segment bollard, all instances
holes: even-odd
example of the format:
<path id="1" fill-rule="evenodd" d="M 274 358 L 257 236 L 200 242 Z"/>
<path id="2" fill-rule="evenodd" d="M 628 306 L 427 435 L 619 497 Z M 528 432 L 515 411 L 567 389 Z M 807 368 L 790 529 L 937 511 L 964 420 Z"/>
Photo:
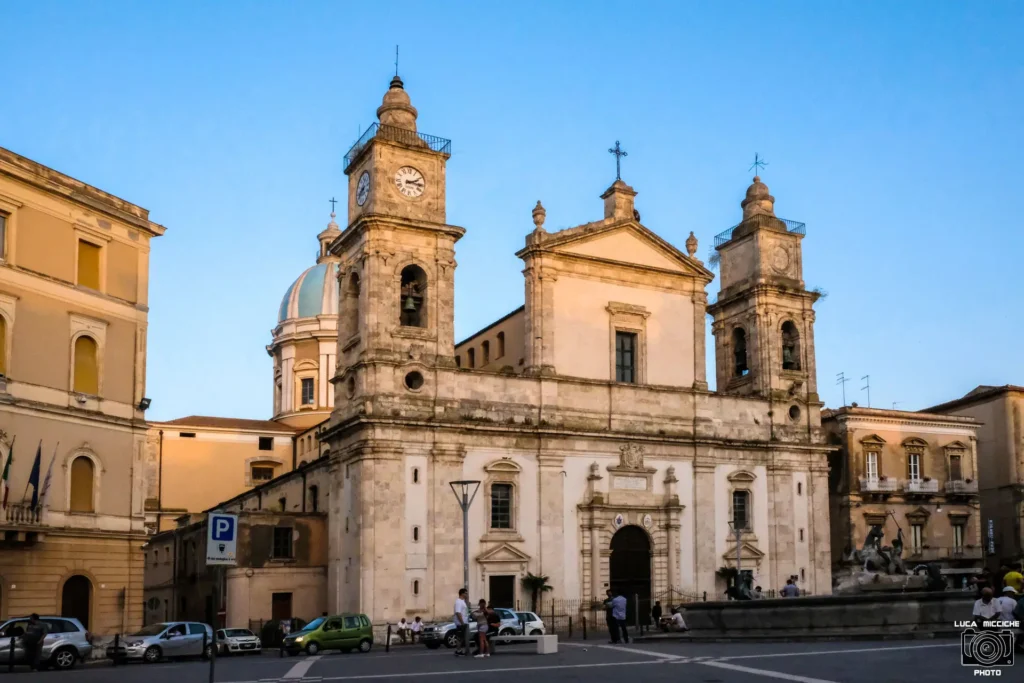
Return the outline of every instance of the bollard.
<path id="1" fill-rule="evenodd" d="M 571 639 L 573 635 L 572 621 L 572 617 L 573 616 L 569 615 L 568 620 L 568 635 L 569 639 Z"/>
<path id="2" fill-rule="evenodd" d="M 587 638 L 587 620 L 585 614 L 582 618 L 582 623 L 583 639 L 586 640 Z"/>
<path id="3" fill-rule="evenodd" d="M 216 640 L 216 634 L 214 632 L 212 646 L 210 652 L 209 683 L 214 683 L 215 677 L 215 669 L 216 657 L 218 648 Z M 204 628 L 204 641 L 205 639 L 205 626 Z"/>
<path id="4" fill-rule="evenodd" d="M 8 666 L 8 671 L 9 673 L 13 671 L 14 662 L 15 656 L 15 642 L 16 638 L 12 635 L 10 639 L 9 661 Z"/>
<path id="5" fill-rule="evenodd" d="M 707 591 L 704 591 L 703 594 L 703 601 L 706 602 L 707 600 Z"/>
<path id="6" fill-rule="evenodd" d="M 387 630 L 385 648 L 385 652 L 390 652 L 391 634 L 391 625 L 389 622 L 387 625 Z"/>
<path id="7" fill-rule="evenodd" d="M 118 666 L 120 637 L 120 634 L 115 634 L 113 648 L 113 665 L 114 667 Z"/>
<path id="8" fill-rule="evenodd" d="M 282 638 L 280 643 L 279 650 L 279 658 L 283 658 L 285 655 L 284 639 Z"/>

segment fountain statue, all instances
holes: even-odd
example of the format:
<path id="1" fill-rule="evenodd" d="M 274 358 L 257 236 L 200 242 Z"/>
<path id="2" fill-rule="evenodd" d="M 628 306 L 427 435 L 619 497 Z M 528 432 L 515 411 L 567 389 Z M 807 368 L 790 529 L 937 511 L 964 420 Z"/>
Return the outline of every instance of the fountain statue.
<path id="1" fill-rule="evenodd" d="M 845 559 L 846 565 L 837 572 L 834 578 L 835 593 L 842 594 L 882 591 L 897 591 L 934 589 L 935 581 L 908 571 L 902 557 L 904 546 L 903 531 L 897 522 L 897 536 L 891 545 L 884 545 L 884 532 L 880 524 L 873 525 L 869 531 L 861 549 L 854 549 Z M 889 515 L 896 521 L 894 513 L 889 511 Z"/>

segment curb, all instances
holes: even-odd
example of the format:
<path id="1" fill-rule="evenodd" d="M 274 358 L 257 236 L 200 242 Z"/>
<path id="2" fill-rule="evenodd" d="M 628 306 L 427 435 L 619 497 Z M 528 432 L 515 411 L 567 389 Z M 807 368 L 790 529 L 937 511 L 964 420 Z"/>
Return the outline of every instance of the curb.
<path id="1" fill-rule="evenodd" d="M 632 637 L 632 641 L 649 643 L 666 642 L 716 643 L 759 643 L 852 641 L 928 640 L 953 639 L 960 637 L 960 631 L 942 631 L 938 632 L 914 632 L 894 633 L 890 632 L 856 633 L 789 634 L 785 635 L 749 634 L 669 634 Z"/>

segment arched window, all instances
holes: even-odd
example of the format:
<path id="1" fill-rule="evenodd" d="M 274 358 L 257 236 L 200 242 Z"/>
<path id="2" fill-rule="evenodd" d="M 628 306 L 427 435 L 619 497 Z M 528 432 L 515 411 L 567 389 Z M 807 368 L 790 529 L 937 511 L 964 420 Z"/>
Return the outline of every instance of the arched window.
<path id="1" fill-rule="evenodd" d="M 312 512 L 318 512 L 319 504 L 319 490 L 317 485 L 311 485 L 309 488 L 309 502 L 310 508 Z"/>
<path id="2" fill-rule="evenodd" d="M 6 358 L 7 325 L 6 319 L 0 316 L 0 375 L 7 375 Z"/>
<path id="3" fill-rule="evenodd" d="M 485 366 L 490 363 L 490 341 L 484 341 L 481 346 L 482 358 L 482 365 Z"/>
<path id="4" fill-rule="evenodd" d="M 72 461 L 70 471 L 70 510 L 74 512 L 94 512 L 94 465 L 91 459 L 85 456 L 78 456 Z"/>
<path id="5" fill-rule="evenodd" d="M 733 503 L 732 518 L 734 528 L 738 528 L 742 530 L 748 530 L 751 528 L 750 523 L 750 492 L 745 490 L 735 490 L 732 495 Z"/>
<path id="6" fill-rule="evenodd" d="M 418 526 L 414 526 L 412 530 L 412 538 L 414 542 L 419 542 L 420 535 L 420 531 Z"/>
<path id="7" fill-rule="evenodd" d="M 801 366 L 800 362 L 799 333 L 795 324 L 791 321 L 786 321 L 782 326 L 781 330 L 782 336 L 782 368 L 785 370 L 800 370 Z"/>
<path id="8" fill-rule="evenodd" d="M 413 594 L 415 595 L 419 595 L 419 580 L 414 580 L 413 583 Z"/>
<path id="9" fill-rule="evenodd" d="M 419 468 L 413 468 L 412 473 L 412 479 L 413 483 L 419 483 Z"/>
<path id="10" fill-rule="evenodd" d="M 467 350 L 468 364 L 468 368 L 476 368 L 476 358 L 475 349 L 471 348 Z"/>
<path id="11" fill-rule="evenodd" d="M 401 326 L 420 327 L 426 327 L 426 318 L 425 311 L 427 288 L 427 280 L 425 272 L 417 265 L 413 264 L 405 267 L 401 273 L 401 283 L 399 304 L 400 308 L 400 322 Z"/>
<path id="12" fill-rule="evenodd" d="M 74 342 L 74 380 L 73 391 L 84 394 L 95 395 L 99 393 L 98 386 L 99 378 L 97 352 L 98 348 L 96 341 L 91 337 L 82 334 Z"/>
<path id="13" fill-rule="evenodd" d="M 500 331 L 497 335 L 497 349 L 496 358 L 500 358 L 504 357 L 505 353 L 505 333 Z"/>
<path id="14" fill-rule="evenodd" d="M 344 331 L 342 335 L 343 340 L 358 333 L 359 308 L 360 286 L 360 279 L 358 273 L 352 272 L 348 278 L 343 294 L 343 304 L 345 313 L 344 322 Z"/>
<path id="15" fill-rule="evenodd" d="M 741 377 L 747 375 L 749 371 L 747 359 L 747 350 L 745 329 L 737 327 L 733 332 L 734 377 Z"/>

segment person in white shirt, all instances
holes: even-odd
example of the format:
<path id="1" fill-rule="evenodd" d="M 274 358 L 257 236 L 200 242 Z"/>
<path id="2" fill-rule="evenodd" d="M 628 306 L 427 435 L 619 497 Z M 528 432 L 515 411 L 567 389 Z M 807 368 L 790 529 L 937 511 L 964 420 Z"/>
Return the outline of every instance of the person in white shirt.
<path id="1" fill-rule="evenodd" d="M 416 616 L 414 620 L 410 626 L 411 638 L 413 644 L 415 644 L 417 637 L 421 637 L 422 632 L 423 624 L 420 617 Z"/>
<path id="2" fill-rule="evenodd" d="M 467 637 L 467 631 L 469 623 L 469 612 L 467 603 L 468 597 L 468 590 L 464 588 L 459 591 L 457 600 L 455 601 L 453 618 L 459 639 L 459 646 L 455 652 L 456 657 L 466 655 Z"/>
<path id="3" fill-rule="evenodd" d="M 671 617 L 673 627 L 678 631 L 687 631 L 689 630 L 685 622 L 681 609 L 674 611 Z"/>
<path id="4" fill-rule="evenodd" d="M 409 625 L 404 617 L 397 623 L 397 634 L 400 638 L 403 644 L 407 642 L 407 633 Z"/>
<path id="5" fill-rule="evenodd" d="M 1017 594 L 1012 586 L 1005 586 L 1001 596 L 992 601 L 998 604 L 999 613 L 997 619 L 1004 621 L 1015 621 L 1016 619 L 1014 612 L 1017 606 Z"/>
<path id="6" fill-rule="evenodd" d="M 985 587 L 981 593 L 981 597 L 975 603 L 973 611 L 973 615 L 976 621 L 983 620 L 993 620 L 998 617 L 1000 608 L 998 602 L 993 597 L 993 590 L 989 587 Z"/>

